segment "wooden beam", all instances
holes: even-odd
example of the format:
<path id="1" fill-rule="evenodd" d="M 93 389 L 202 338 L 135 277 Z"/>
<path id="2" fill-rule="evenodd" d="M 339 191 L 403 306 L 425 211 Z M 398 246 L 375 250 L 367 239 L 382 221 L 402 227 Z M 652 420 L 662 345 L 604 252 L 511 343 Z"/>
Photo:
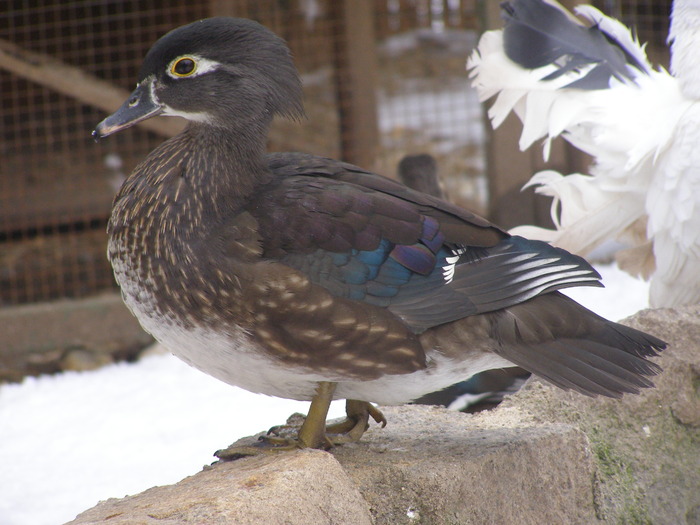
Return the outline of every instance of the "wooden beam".
<path id="1" fill-rule="evenodd" d="M 111 83 L 98 78 L 85 72 L 81 69 L 49 56 L 24 49 L 17 45 L 4 39 L 0 39 L 0 67 L 26 79 L 75 99 L 82 103 L 99 108 L 110 114 L 117 109 L 129 96 L 129 91 L 115 86 Z M 174 136 L 184 128 L 184 124 L 181 120 L 163 117 L 144 121 L 138 125 L 166 137 Z"/>

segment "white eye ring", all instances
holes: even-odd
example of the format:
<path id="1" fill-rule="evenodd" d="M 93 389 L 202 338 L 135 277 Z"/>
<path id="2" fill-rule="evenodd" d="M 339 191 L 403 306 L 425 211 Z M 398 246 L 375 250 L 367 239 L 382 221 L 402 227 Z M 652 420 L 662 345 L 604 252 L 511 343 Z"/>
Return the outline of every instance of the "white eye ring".
<path id="1" fill-rule="evenodd" d="M 216 61 L 200 57 L 196 55 L 182 55 L 171 61 L 166 70 L 168 76 L 175 79 L 190 78 L 199 76 L 217 70 L 222 64 Z M 183 60 L 190 60 L 194 62 L 194 69 L 189 73 L 182 75 L 175 72 L 176 65 Z"/>

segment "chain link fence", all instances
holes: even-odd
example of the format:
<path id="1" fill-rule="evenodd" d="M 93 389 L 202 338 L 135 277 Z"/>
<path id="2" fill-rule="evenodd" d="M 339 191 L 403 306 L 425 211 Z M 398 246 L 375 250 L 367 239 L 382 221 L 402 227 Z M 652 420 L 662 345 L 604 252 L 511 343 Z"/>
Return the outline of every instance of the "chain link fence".
<path id="1" fill-rule="evenodd" d="M 483 112 L 468 84 L 464 61 L 477 42 L 482 5 L 474 0 L 239 0 L 235 1 L 95 0 L 73 1 L 9 0 L 0 7 L 0 88 L 2 95 L 0 161 L 0 307 L 70 297 L 82 297 L 114 289 L 113 275 L 106 259 L 106 225 L 113 196 L 134 165 L 181 125 L 173 118 L 136 127 L 95 145 L 89 134 L 96 124 L 119 105 L 134 85 L 141 60 L 154 41 L 168 30 L 197 19 L 219 14 L 254 18 L 284 37 L 290 45 L 305 85 L 306 122 L 276 122 L 271 134 L 269 149 L 302 151 L 359 162 L 391 177 L 404 154 L 431 153 L 437 160 L 444 187 L 452 200 L 486 214 Z M 662 62 L 669 6 L 664 2 L 606 2 L 600 7 L 638 27 L 641 38 L 655 43 L 651 48 Z"/>

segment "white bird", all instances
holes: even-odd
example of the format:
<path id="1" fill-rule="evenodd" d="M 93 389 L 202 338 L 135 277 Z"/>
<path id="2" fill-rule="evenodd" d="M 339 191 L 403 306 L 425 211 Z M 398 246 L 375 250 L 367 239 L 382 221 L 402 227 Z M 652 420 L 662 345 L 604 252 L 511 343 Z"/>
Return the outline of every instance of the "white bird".
<path id="1" fill-rule="evenodd" d="M 497 96 L 488 113 L 494 128 L 513 110 L 524 123 L 519 146 L 523 150 L 543 138 L 545 159 L 552 139 L 559 135 L 594 158 L 589 174 L 562 175 L 552 170 L 535 174 L 528 184 L 537 186 L 536 192 L 553 197 L 552 210 L 556 231 L 526 225 L 516 229 L 519 235 L 545 240 L 583 256 L 608 239 L 618 239 L 630 248 L 618 253 L 618 264 L 631 274 L 651 278 L 650 303 L 652 307 L 669 307 L 700 302 L 700 0 L 676 0 L 673 6 L 668 40 L 671 46 L 671 72 L 651 66 L 644 49 L 626 26 L 588 5 L 578 6 L 574 12 L 587 23 L 583 24 L 557 3 L 543 0 L 517 0 L 503 4 L 504 29 L 485 33 L 466 66 L 482 101 Z"/>

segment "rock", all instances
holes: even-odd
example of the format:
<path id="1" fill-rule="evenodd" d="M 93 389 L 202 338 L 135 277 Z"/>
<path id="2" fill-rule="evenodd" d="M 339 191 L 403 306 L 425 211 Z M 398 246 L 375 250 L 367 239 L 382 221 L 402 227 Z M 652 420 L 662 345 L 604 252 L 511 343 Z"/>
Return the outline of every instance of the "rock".
<path id="1" fill-rule="evenodd" d="M 304 450 L 267 457 L 246 458 L 234 462 L 217 464 L 172 486 L 156 487 L 137 495 L 119 499 L 110 499 L 81 514 L 69 524 L 80 525 L 104 523 L 137 525 L 148 524 L 168 525 L 197 524 L 276 525 L 347 524 L 368 525 L 372 523 L 368 508 L 358 490 L 331 454 L 314 450 Z"/>
<path id="2" fill-rule="evenodd" d="M 80 515 L 73 524 L 97 523 L 108 518 L 111 523 L 264 523 L 268 524 L 363 523 L 385 524 L 554 523 L 700 523 L 700 310 L 699 306 L 675 310 L 645 311 L 627 323 L 666 339 L 671 345 L 658 360 L 665 372 L 655 379 L 657 389 L 646 389 L 639 395 L 625 395 L 621 400 L 590 398 L 555 388 L 536 380 L 494 410 L 475 414 L 466 414 L 435 407 L 411 406 L 382 408 L 390 424 L 383 430 L 374 424 L 359 443 L 336 448 L 332 454 L 318 451 L 301 451 L 264 458 L 248 458 L 229 463 L 218 464 L 172 486 L 153 488 L 139 495 L 101 503 Z"/>
<path id="3" fill-rule="evenodd" d="M 219 463 L 173 486 L 155 487 L 135 496 L 103 502 L 78 516 L 70 525 L 101 523 L 109 518 L 109 523 L 147 524 L 162 523 L 310 524 L 375 524 L 558 523 L 591 523 L 595 517 L 591 492 L 593 466 L 585 435 L 570 425 L 535 424 L 523 420 L 517 410 L 509 410 L 498 418 L 469 415 L 436 407 L 406 406 L 383 409 L 391 424 L 384 429 L 374 426 L 358 444 L 339 447 L 333 453 L 305 451 Z"/>
<path id="4" fill-rule="evenodd" d="M 67 350 L 59 362 L 62 371 L 85 371 L 94 370 L 114 362 L 110 353 L 105 353 L 77 348 L 79 349 L 71 349 Z"/>
<path id="5" fill-rule="evenodd" d="M 382 409 L 390 424 L 385 429 L 373 428 L 361 443 L 336 449 L 334 454 L 360 489 L 369 504 L 376 524 L 453 524 L 512 523 L 529 524 L 554 523 L 585 524 L 595 520 L 591 488 L 593 465 L 585 435 L 569 424 L 536 424 L 523 418 L 517 409 L 502 411 L 496 418 L 492 412 L 474 415 L 451 411 L 440 407 L 406 406 Z"/>
<path id="6" fill-rule="evenodd" d="M 700 523 L 700 373 L 700 304 L 679 309 L 646 310 L 623 322 L 649 332 L 667 341 L 669 346 L 656 361 L 665 371 L 654 379 L 657 388 L 643 390 L 640 395 L 625 395 L 622 399 L 588 398 L 559 390 L 540 381 L 533 381 L 498 409 L 516 408 L 536 421 L 549 424 L 556 422 L 574 425 L 585 433 L 589 440 L 595 463 L 594 493 L 597 517 L 607 523 Z"/>

